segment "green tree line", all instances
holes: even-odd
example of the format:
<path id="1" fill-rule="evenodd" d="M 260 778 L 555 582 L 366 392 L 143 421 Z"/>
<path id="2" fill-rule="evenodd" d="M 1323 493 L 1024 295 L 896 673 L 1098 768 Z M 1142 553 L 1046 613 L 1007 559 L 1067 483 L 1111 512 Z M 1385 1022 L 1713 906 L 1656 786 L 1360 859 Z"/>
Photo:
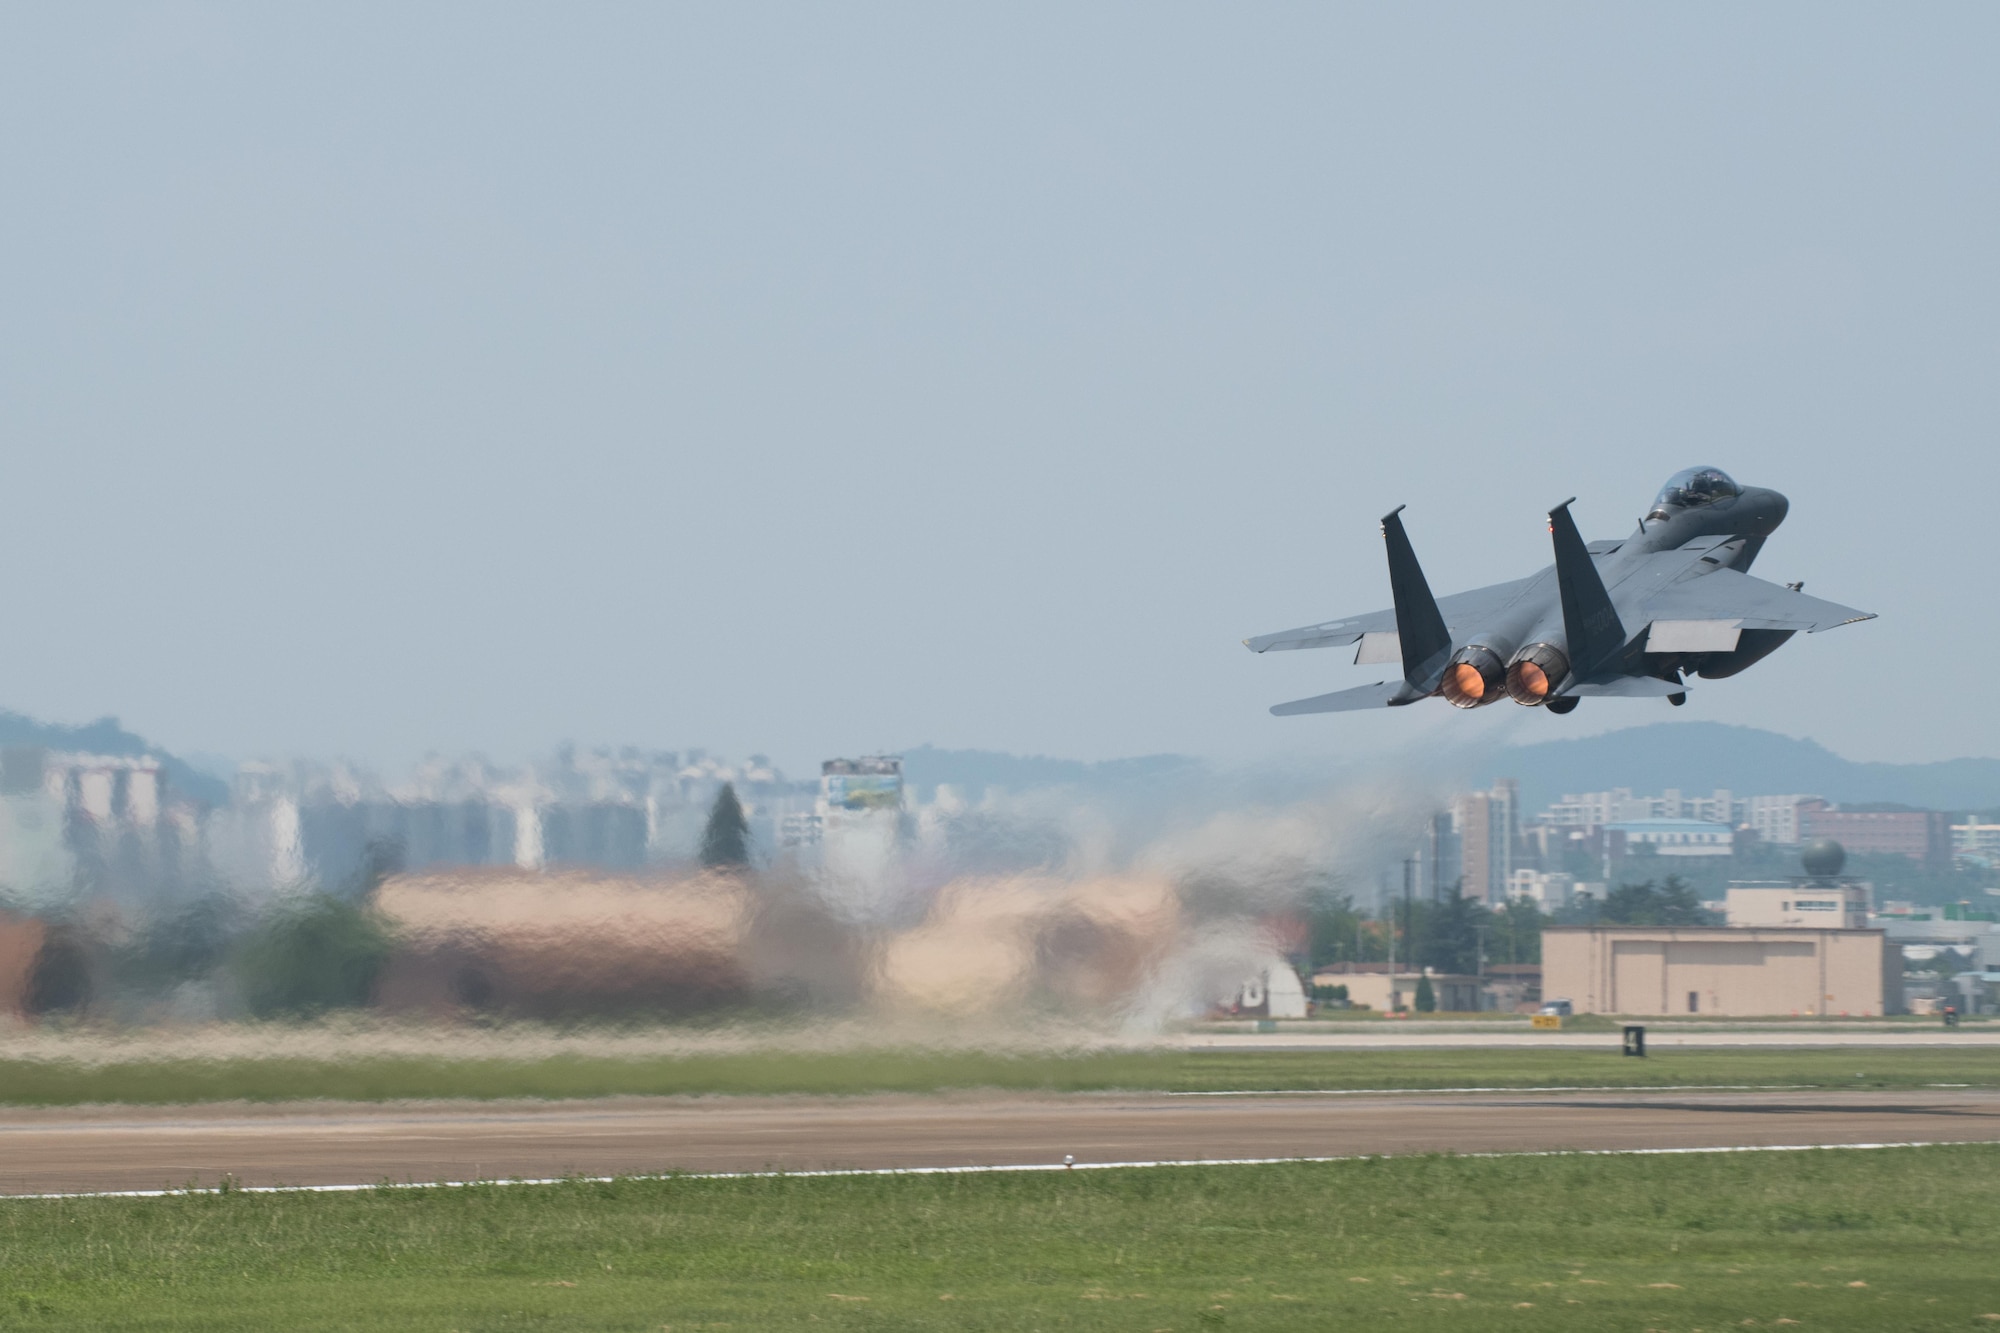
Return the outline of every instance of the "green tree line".
<path id="1" fill-rule="evenodd" d="M 1715 915 L 1704 910 L 1695 891 L 1676 874 L 1658 882 L 1621 883 L 1600 901 L 1586 901 L 1554 914 L 1544 913 L 1529 899 L 1516 899 L 1497 909 L 1456 892 L 1439 900 L 1397 900 L 1384 911 L 1368 914 L 1344 894 L 1323 894 L 1315 899 L 1309 914 L 1311 964 L 1315 968 L 1351 962 L 1388 962 L 1393 933 L 1396 960 L 1444 973 L 1473 974 L 1480 970 L 1482 949 L 1485 964 L 1533 964 L 1541 962 L 1541 931 L 1554 925 L 1716 925 Z"/>

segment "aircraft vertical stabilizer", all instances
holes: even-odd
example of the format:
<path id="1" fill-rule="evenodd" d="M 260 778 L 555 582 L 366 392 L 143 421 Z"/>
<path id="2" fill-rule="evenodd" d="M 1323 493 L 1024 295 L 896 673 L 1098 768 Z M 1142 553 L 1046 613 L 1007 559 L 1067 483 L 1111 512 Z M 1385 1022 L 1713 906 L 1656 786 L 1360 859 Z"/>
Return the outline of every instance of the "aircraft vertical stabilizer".
<path id="1" fill-rule="evenodd" d="M 1392 595 L 1406 682 L 1411 689 L 1427 695 L 1435 688 L 1449 657 L 1452 645 L 1450 635 L 1402 524 L 1400 506 L 1381 520 L 1387 548 Z"/>
<path id="2" fill-rule="evenodd" d="M 1583 678 L 1623 647 L 1627 636 L 1602 580 L 1568 509 L 1573 500 L 1564 502 L 1549 512 L 1561 609 L 1574 677 Z"/>

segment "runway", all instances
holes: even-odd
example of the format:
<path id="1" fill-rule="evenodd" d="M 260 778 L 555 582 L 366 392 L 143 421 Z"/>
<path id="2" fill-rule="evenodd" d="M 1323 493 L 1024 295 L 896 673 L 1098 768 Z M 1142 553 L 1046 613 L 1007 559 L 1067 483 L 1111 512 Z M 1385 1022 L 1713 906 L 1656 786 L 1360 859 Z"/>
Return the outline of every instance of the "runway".
<path id="1" fill-rule="evenodd" d="M 1604 1092 L 1545 1094 L 1179 1097 L 1157 1094 L 803 1098 L 637 1098 L 563 1102 L 344 1104 L 11 1110 L 0 1112 L 0 1195 L 211 1187 L 227 1176 L 246 1186 L 365 1184 L 657 1173 L 1048 1164 L 1072 1155 L 1078 1163 L 1247 1159 L 1413 1153 L 1740 1147 L 1883 1142 L 2000 1141 L 2000 1091 L 1942 1089 L 1922 1092 Z"/>

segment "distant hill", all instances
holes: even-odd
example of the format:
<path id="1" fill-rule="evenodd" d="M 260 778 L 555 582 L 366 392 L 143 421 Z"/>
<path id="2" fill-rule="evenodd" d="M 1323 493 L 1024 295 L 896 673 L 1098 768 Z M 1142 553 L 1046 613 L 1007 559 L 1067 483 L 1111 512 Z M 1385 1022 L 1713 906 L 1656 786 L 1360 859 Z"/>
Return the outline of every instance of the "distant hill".
<path id="1" fill-rule="evenodd" d="M 1578 739 L 1542 742 L 1505 749 L 1487 763 L 1485 777 L 1512 776 L 1521 780 L 1523 813 L 1539 810 L 1563 794 L 1626 787 L 1643 796 L 1674 787 L 1688 794 L 1727 788 L 1737 795 L 1808 793 L 1843 802 L 1895 802 L 1932 809 L 1967 810 L 2000 808 L 2000 759 L 1970 758 L 1915 764 L 1856 762 L 1837 755 L 1810 739 L 1796 739 L 1759 729 L 1700 721 L 1652 724 Z"/>
<path id="2" fill-rule="evenodd" d="M 1198 777 L 1207 769 L 1201 760 L 1172 754 L 1093 762 L 975 750 L 945 750 L 925 745 L 903 752 L 905 783 L 917 801 L 931 801 L 939 784 L 952 784 L 970 801 L 978 802 L 991 787 L 1014 792 L 1053 787 L 1075 787 L 1090 791 L 1128 794 L 1151 787 L 1172 787 Z"/>
<path id="3" fill-rule="evenodd" d="M 223 805 L 229 798 L 228 783 L 200 771 L 135 734 L 125 731 L 114 716 L 79 725 L 44 723 L 18 713 L 0 710 L 0 745 L 33 745 L 55 750 L 122 756 L 149 756 L 159 760 L 168 790 L 209 805 Z"/>
<path id="4" fill-rule="evenodd" d="M 1726 787 L 1737 795 L 1809 793 L 1846 803 L 1887 802 L 1951 811 L 2000 809 L 2000 759 L 1968 758 L 1917 764 L 1858 762 L 1841 757 L 1816 742 L 1753 728 L 1702 721 L 1652 724 L 1573 740 L 1548 741 L 1500 749 L 1468 777 L 1479 785 L 1502 776 L 1520 780 L 1524 816 L 1538 811 L 1563 794 L 1626 787 L 1643 796 L 1673 787 L 1692 795 Z M 977 750 L 943 750 L 925 746 L 904 752 L 906 779 L 916 800 L 929 801 L 940 783 L 951 783 L 976 802 L 992 787 L 1018 792 L 1059 786 L 1148 804 L 1216 794 L 1222 783 L 1236 799 L 1270 803 L 1298 799 L 1341 777 L 1344 771 L 1310 764 L 1296 769 L 1280 764 L 1253 771 L 1223 771 L 1190 756 L 1166 754 L 1096 763 Z"/>

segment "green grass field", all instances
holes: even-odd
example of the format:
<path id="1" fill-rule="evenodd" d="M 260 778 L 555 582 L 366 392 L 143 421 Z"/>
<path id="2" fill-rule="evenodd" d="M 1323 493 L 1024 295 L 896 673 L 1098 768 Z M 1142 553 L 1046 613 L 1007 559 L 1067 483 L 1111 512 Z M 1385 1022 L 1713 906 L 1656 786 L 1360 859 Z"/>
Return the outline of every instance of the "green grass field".
<path id="1" fill-rule="evenodd" d="M 1603 1051 L 1520 1048 L 1421 1050 L 1181 1052 L 1135 1051 L 1033 1055 L 878 1050 L 820 1054 L 758 1052 L 633 1059 L 558 1055 L 530 1060 L 428 1060 L 420 1058 L 145 1060 L 92 1064 L 40 1059 L 0 1061 L 0 1104 L 175 1103 L 226 1100 L 572 1097 L 683 1094 L 849 1094 L 979 1088 L 1038 1091 L 1165 1090 L 1176 1091 L 1585 1086 L 1750 1085 L 1863 1088 L 1959 1084 L 2000 1087 L 2000 1047 L 1658 1050 L 1645 1060 L 1622 1058 L 1609 1040 Z"/>
<path id="2" fill-rule="evenodd" d="M 0 1327 L 141 1330 L 395 1329 L 1090 1329 L 1337 1328 L 1721 1330 L 1726 1327 L 1877 1330 L 1969 1329 L 2000 1323 L 2000 1146 L 1654 1157 L 1394 1158 L 1326 1164 L 925 1177 L 673 1179 L 326 1194 L 190 1194 L 162 1198 L 0 1202 Z"/>

